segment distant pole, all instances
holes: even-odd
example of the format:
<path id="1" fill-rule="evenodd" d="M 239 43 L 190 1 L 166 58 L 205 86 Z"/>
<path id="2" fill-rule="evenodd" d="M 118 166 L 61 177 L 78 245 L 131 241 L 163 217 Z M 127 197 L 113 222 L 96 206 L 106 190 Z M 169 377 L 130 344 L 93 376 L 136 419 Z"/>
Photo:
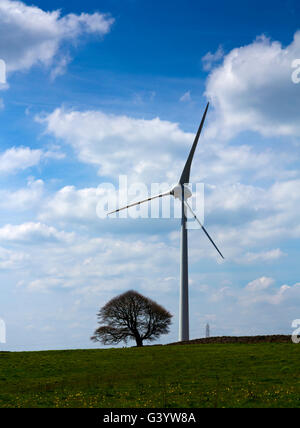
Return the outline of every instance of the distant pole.
<path id="1" fill-rule="evenodd" d="M 210 326 L 208 323 L 206 326 L 206 338 L 210 338 Z"/>

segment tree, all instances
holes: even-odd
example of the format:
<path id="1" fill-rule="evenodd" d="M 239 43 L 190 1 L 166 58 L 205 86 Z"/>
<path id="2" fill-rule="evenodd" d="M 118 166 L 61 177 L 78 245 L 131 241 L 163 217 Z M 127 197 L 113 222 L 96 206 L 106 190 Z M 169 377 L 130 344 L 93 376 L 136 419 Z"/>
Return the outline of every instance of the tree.
<path id="1" fill-rule="evenodd" d="M 101 342 L 105 345 L 117 344 L 121 342 L 127 343 L 128 340 L 135 340 L 137 347 L 142 347 L 144 341 L 153 341 L 162 335 L 169 333 L 169 328 L 172 316 L 166 309 L 149 299 L 134 291 L 129 291 L 108 302 L 98 313 L 98 318 L 100 326 L 90 339 L 95 342 Z"/>

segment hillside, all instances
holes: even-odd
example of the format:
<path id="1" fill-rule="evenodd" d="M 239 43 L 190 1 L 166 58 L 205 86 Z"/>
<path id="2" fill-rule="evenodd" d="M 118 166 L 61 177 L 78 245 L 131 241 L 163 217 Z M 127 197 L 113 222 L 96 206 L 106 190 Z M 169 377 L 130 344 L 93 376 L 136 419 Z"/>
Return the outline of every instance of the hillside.
<path id="1" fill-rule="evenodd" d="M 258 344 L 214 344 L 186 346 L 166 346 L 138 348 L 16 353 L 0 353 L 0 407 L 174 407 L 298 407 L 300 403 L 300 392 L 299 347 L 290 343 L 262 343 Z"/>
<path id="2" fill-rule="evenodd" d="M 210 344 L 230 344 L 239 343 L 247 344 L 270 343 L 291 343 L 291 336 L 285 335 L 266 335 L 264 336 L 243 336 L 237 337 L 235 336 L 231 337 L 227 336 L 221 337 L 216 337 L 197 339 L 191 340 L 187 342 L 179 342 L 168 344 L 171 345 L 177 345 Z"/>

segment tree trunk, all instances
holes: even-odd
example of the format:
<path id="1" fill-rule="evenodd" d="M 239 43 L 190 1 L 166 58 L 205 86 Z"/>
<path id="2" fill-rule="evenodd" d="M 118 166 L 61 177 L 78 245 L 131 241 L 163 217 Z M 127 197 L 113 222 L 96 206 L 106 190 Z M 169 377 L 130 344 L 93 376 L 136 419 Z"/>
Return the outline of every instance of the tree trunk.
<path id="1" fill-rule="evenodd" d="M 139 337 L 137 337 L 135 338 L 137 347 L 143 347 L 143 340 Z"/>

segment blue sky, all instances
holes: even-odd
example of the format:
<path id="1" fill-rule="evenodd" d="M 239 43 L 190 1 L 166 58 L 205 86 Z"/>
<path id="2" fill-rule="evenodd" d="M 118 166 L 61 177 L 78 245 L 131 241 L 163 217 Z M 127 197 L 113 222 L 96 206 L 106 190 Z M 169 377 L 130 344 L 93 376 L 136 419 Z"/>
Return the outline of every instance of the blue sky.
<path id="1" fill-rule="evenodd" d="M 190 231 L 191 337 L 202 337 L 208 321 L 213 335 L 291 333 L 291 322 L 299 317 L 300 282 L 298 264 L 300 225 L 297 213 L 299 208 L 300 86 L 292 82 L 292 62 L 300 56 L 299 2 L 293 1 L 229 1 L 225 2 L 116 0 L 76 2 L 50 1 L 21 2 L 0 0 L 0 56 L 7 64 L 7 85 L 0 85 L 0 213 L 0 265 L 1 287 L 0 316 L 7 324 L 7 343 L 0 346 L 8 350 L 21 350 L 94 347 L 88 340 L 96 326 L 96 312 L 108 299 L 129 289 L 135 289 L 160 302 L 175 315 L 172 330 L 164 342 L 176 340 L 178 320 L 179 272 L 179 223 L 175 220 L 100 220 L 95 211 L 101 195 L 98 186 L 107 182 L 117 184 L 119 174 L 127 175 L 130 183 L 174 182 L 178 179 L 207 101 L 211 102 L 207 123 L 194 162 L 191 181 L 205 183 L 205 222 L 227 259 L 222 264 L 199 231 Z"/>

